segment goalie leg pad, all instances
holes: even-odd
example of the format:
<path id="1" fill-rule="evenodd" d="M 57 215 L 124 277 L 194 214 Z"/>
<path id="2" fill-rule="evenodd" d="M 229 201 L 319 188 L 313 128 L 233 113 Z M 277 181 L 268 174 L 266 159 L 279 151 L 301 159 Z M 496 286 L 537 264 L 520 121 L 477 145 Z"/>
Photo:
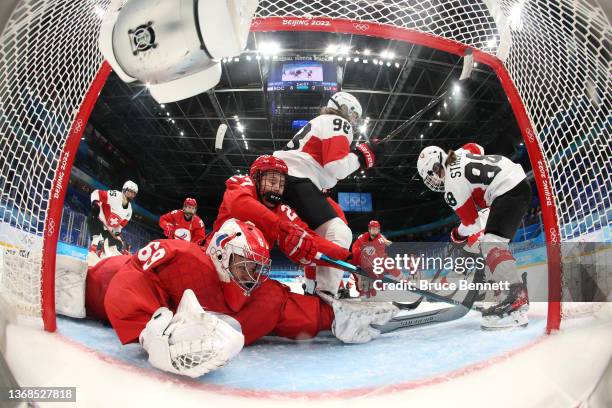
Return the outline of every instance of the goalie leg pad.
<path id="1" fill-rule="evenodd" d="M 239 353 L 244 344 L 244 337 L 242 333 L 234 328 L 235 322 L 228 323 L 225 319 L 221 319 L 216 315 L 203 310 L 192 290 L 188 289 L 184 293 L 175 315 L 165 307 L 157 310 L 139 337 L 141 345 L 149 354 L 149 362 L 156 368 L 173 373 L 188 376 L 194 378 L 199 377 L 224 365 Z"/>
<path id="2" fill-rule="evenodd" d="M 371 324 L 380 325 L 384 325 L 398 313 L 399 309 L 395 306 L 389 303 L 383 302 L 363 302 L 356 300 L 338 300 L 325 293 L 317 292 L 321 299 L 333 307 L 334 315 L 334 320 L 332 324 L 332 333 L 340 340 L 345 343 L 367 343 L 380 335 L 380 331 L 372 327 Z"/>
<path id="3" fill-rule="evenodd" d="M 86 314 L 85 303 L 85 294 L 87 271 L 87 263 L 78 259 L 68 256 L 62 255 L 58 255 L 56 265 L 55 288 L 56 312 L 59 314 L 75 318 L 84 318 Z"/>
<path id="4" fill-rule="evenodd" d="M 339 217 L 335 217 L 318 227 L 315 232 L 326 239 L 346 249 L 350 247 L 352 240 L 352 233 L 350 229 Z M 317 289 L 326 291 L 335 295 L 337 292 L 344 273 L 342 270 L 325 266 L 317 266 Z"/>

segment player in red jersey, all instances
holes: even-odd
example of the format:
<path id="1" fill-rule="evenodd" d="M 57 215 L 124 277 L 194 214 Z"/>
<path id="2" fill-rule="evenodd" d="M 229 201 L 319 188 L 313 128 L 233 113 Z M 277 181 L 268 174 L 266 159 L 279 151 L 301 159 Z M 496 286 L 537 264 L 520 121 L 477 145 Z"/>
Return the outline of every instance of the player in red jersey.
<path id="1" fill-rule="evenodd" d="M 386 247 L 390 245 L 391 241 L 387 240 L 380 232 L 381 228 L 380 222 L 376 220 L 371 220 L 368 225 L 368 231 L 360 235 L 352 244 L 352 261 L 355 265 L 359 265 L 365 271 L 371 271 L 374 257 L 386 257 Z M 357 289 L 361 295 L 369 297 L 373 296 L 376 292 L 372 287 L 372 280 L 362 276 L 356 275 L 354 277 Z M 394 268 L 384 272 L 398 278 L 401 272 L 398 269 Z"/>
<path id="2" fill-rule="evenodd" d="M 522 281 L 516 268 L 516 262 L 510 250 L 509 243 L 514 236 L 529 206 L 532 193 L 524 171 L 521 166 L 500 155 L 486 155 L 480 146 L 470 143 L 457 150 L 446 153 L 438 146 L 429 146 L 421 151 L 417 164 L 418 171 L 427 186 L 434 191 L 443 192 L 445 201 L 454 210 L 462 223 L 451 231 L 451 241 L 461 244 L 466 243 L 468 237 L 479 232 L 482 228 L 479 219 L 478 208 L 490 208 L 489 216 L 484 227 L 484 234 L 481 240 L 480 248 L 493 277 L 498 282 L 509 282 L 510 288 L 503 301 L 483 311 L 482 329 L 492 329 L 527 325 L 529 303 L 526 285 Z"/>
<path id="3" fill-rule="evenodd" d="M 197 201 L 193 198 L 186 198 L 183 204 L 183 208 L 179 210 L 174 210 L 161 216 L 159 220 L 159 225 L 168 239 L 180 239 L 200 245 L 204 244 L 205 234 L 205 227 L 203 222 L 200 217 L 196 215 L 197 207 Z"/>
<path id="4" fill-rule="evenodd" d="M 335 336 L 346 343 L 364 343 L 380 335 L 369 324 L 385 324 L 398 310 L 390 304 L 380 303 L 361 305 L 325 297 L 307 296 L 291 293 L 285 285 L 267 278 L 270 269 L 269 248 L 263 233 L 250 223 L 229 219 L 213 235 L 207 250 L 180 240 L 160 240 L 151 242 L 134 255 L 108 258 L 89 270 L 86 291 L 86 304 L 88 317 L 109 321 L 123 344 L 138 341 L 148 353 L 150 363 L 159 369 L 196 378 L 227 363 L 244 347 L 269 333 L 293 339 L 310 338 L 320 331 L 331 329 Z"/>
<path id="5" fill-rule="evenodd" d="M 348 250 L 315 234 L 288 205 L 282 203 L 285 187 L 285 178 L 287 174 L 287 167 L 282 160 L 270 155 L 263 155 L 256 159 L 252 165 L 248 176 L 233 176 L 226 181 L 226 188 L 217 218 L 212 226 L 215 232 L 228 218 L 233 218 L 254 223 L 262 232 L 271 247 L 278 241 L 279 249 L 284 253 L 294 262 L 308 265 L 315 261 L 314 257 L 318 251 L 337 259 L 346 259 L 351 255 Z"/>

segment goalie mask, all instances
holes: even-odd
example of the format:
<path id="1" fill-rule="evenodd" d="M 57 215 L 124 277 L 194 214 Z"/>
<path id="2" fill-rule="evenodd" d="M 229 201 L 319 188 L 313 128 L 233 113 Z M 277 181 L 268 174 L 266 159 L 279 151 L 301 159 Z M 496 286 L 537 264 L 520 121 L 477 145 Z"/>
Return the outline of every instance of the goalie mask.
<path id="1" fill-rule="evenodd" d="M 232 281 L 236 283 L 247 296 L 267 279 L 269 275 L 271 262 L 269 255 L 269 246 L 263 234 L 253 224 L 240 221 L 236 219 L 228 219 L 213 236 L 208 249 L 208 253 L 214 264 L 221 281 L 226 283 Z"/>
<path id="2" fill-rule="evenodd" d="M 250 176 L 254 181 L 259 199 L 269 208 L 273 208 L 281 203 L 285 188 L 286 176 L 288 173 L 288 168 L 284 161 L 272 155 L 262 155 L 255 160 L 251 166 L 250 171 Z"/>
<path id="3" fill-rule="evenodd" d="M 417 163 L 417 169 L 419 174 L 422 178 L 426 186 L 433 191 L 438 192 L 444 192 L 444 180 L 445 176 L 444 163 L 448 155 L 438 146 L 428 146 L 421 151 Z"/>

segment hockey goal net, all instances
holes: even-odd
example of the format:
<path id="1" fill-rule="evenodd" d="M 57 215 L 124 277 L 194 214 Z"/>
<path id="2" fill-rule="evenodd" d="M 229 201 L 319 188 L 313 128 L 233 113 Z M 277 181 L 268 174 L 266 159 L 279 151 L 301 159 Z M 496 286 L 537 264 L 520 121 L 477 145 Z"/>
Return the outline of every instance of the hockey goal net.
<path id="1" fill-rule="evenodd" d="M 610 234 L 611 215 L 610 150 L 610 24 L 597 2 L 586 0 L 356 0 L 296 1 L 260 1 L 252 27 L 253 31 L 296 30 L 324 31 L 373 36 L 417 43 L 460 55 L 472 49 L 475 61 L 491 66 L 498 76 L 513 108 L 529 153 L 541 200 L 546 239 L 549 243 L 549 329 L 558 329 L 562 314 L 563 275 L 561 271 L 559 243 L 596 234 Z M 55 254 L 64 196 L 73 158 L 92 107 L 109 71 L 97 48 L 97 39 L 101 18 L 110 1 L 38 0 L 18 0 L 2 32 L 0 52 L 0 128 L 2 139 L 0 154 L 0 291 L 20 313 L 42 318 L 48 331 L 55 328 L 54 293 Z"/>

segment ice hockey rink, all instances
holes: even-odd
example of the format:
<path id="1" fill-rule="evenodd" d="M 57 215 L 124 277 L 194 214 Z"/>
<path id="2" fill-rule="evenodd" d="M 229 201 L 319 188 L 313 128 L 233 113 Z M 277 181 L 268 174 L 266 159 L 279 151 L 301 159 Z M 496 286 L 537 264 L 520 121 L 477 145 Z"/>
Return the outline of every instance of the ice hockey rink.
<path id="1" fill-rule="evenodd" d="M 1 0 L 0 5 L 0 408 L 27 407 L 331 407 L 612 408 L 612 78 L 610 66 L 612 4 L 610 0 Z M 348 225 L 353 243 L 377 221 L 387 248 L 413 255 L 410 244 L 423 244 L 434 255 L 459 253 L 453 242 L 465 217 L 453 194 L 426 184 L 437 167 L 418 167 L 424 147 L 439 146 L 442 175 L 450 152 L 475 144 L 482 152 L 470 185 L 482 186 L 468 193 L 477 220 L 488 189 L 501 167 L 491 166 L 506 157 L 533 195 L 518 203 L 526 208 L 509 246 L 500 245 L 524 286 L 520 296 L 529 296 L 528 326 L 485 331 L 482 313 L 469 301 L 467 314 L 444 321 L 415 321 L 363 344 L 345 344 L 327 330 L 308 340 L 292 340 L 270 334 L 243 348 L 229 363 L 197 378 L 156 369 L 140 342 L 122 345 L 111 324 L 84 317 L 89 255 L 103 256 L 111 239 L 92 246 L 93 228 L 103 219 L 93 212 L 101 191 L 137 192 L 127 212 L 122 228 L 102 227 L 121 240 L 123 254 L 134 258 L 155 239 L 180 238 L 175 228 L 162 227 L 161 218 L 195 201 L 202 232 L 210 241 L 230 180 L 249 176 L 253 162 L 260 156 L 304 149 L 303 140 L 319 140 L 306 153 L 323 168 L 323 145 L 310 123 L 340 90 L 353 96 L 363 111 L 358 121 L 347 107 L 338 126 L 349 140 L 346 156 L 355 155 L 360 166 L 347 176 L 322 178 L 331 188 L 315 185 L 315 198 L 337 203 L 344 222 L 336 231 L 309 226 L 339 244 Z M 415 292 L 361 297 L 363 301 L 423 302 L 398 312 L 403 318 L 463 306 L 428 290 L 423 298 Z M 269 275 L 302 295 L 306 267 L 291 260 L 276 234 Z M 75 401 L 14 401 L 8 392 L 29 387 L 67 387 L 75 390 Z M 413 273 L 432 282 L 474 280 L 477 273 L 425 267 Z M 280 194 L 276 207 L 256 207 L 303 218 Z M 254 175 L 253 198 L 261 206 L 265 198 Z M 168 350 L 165 369 L 181 371 Z M 292 167 L 286 182 L 303 176 Z M 344 267 L 343 285 L 348 285 L 350 266 Z M 476 245 L 471 257 L 488 255 Z M 403 270 L 402 281 L 418 279 Z M 313 204 L 294 201 L 303 211 Z M 488 282 L 495 281 L 487 263 Z M 511 239 L 496 236 L 488 243 Z"/>
<path id="2" fill-rule="evenodd" d="M 372 343 L 361 345 L 343 345 L 331 336 L 321 336 L 309 341 L 289 341 L 272 337 L 266 338 L 249 347 L 227 366 L 198 380 L 187 380 L 155 370 L 147 364 L 146 355 L 139 345 L 121 346 L 111 329 L 92 322 L 85 323 L 60 317 L 57 334 L 19 326 L 8 326 L 8 362 L 21 385 L 77 386 L 78 406 L 94 407 L 143 405 L 147 406 L 221 404 L 229 406 L 325 406 L 354 406 L 423 404 L 486 407 L 514 407 L 605 406 L 609 402 L 612 323 L 597 317 L 574 319 L 562 332 L 547 336 L 543 334 L 545 324 L 544 305 L 533 305 L 529 327 L 501 333 L 480 331 L 478 313 L 473 312 L 458 321 L 386 334 Z"/>

